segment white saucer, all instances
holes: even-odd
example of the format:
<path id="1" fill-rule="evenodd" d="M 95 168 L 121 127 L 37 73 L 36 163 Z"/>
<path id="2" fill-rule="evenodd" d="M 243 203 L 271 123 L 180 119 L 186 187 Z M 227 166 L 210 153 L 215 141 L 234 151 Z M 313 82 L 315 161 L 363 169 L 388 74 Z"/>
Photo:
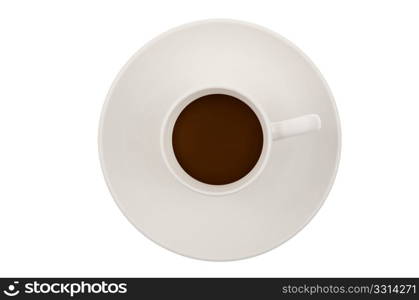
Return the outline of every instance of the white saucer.
<path id="1" fill-rule="evenodd" d="M 255 25 L 231 20 L 208 20 L 184 25 L 161 35 L 149 43 L 133 56 L 118 75 L 108 95 L 102 114 L 99 137 L 100 158 L 106 180 L 113 197 L 124 214 L 137 229 L 156 243 L 179 254 L 206 260 L 234 260 L 261 254 L 283 243 L 304 227 L 319 209 L 327 196 L 334 180 L 340 155 L 340 126 L 335 104 L 329 88 L 319 72 L 306 56 L 289 42 L 275 33 Z M 317 133 L 277 141 L 272 144 L 271 155 L 264 170 L 256 180 L 238 192 L 222 196 L 209 196 L 191 190 L 176 179 L 165 164 L 160 148 L 160 133 L 164 117 L 175 101 L 202 86 L 229 86 L 248 95 L 263 109 L 271 120 L 278 121 L 312 113 L 318 114 L 322 121 L 322 128 Z"/>

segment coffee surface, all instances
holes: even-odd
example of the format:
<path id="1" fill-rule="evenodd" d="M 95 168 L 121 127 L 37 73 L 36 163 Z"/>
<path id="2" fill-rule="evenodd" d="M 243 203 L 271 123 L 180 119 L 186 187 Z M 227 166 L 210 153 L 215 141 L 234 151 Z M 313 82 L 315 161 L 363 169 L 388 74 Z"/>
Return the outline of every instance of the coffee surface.
<path id="1" fill-rule="evenodd" d="M 173 149 L 178 162 L 185 171 L 192 177 L 201 182 L 214 185 L 223 185 L 237 181 L 249 173 L 256 164 L 262 151 L 263 143 L 263 132 L 258 118 L 251 108 L 242 101 L 232 96 L 221 94 L 213 94 L 198 98 L 185 107 L 175 122 L 172 138 Z"/>

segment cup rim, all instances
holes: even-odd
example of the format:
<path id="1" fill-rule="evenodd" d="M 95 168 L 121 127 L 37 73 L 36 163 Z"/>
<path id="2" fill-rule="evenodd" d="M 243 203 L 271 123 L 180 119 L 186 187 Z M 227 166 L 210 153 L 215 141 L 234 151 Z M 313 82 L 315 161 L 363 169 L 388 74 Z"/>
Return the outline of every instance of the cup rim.
<path id="1" fill-rule="evenodd" d="M 266 165 L 271 152 L 272 136 L 270 121 L 264 112 L 254 100 L 230 87 L 218 87 L 207 87 L 195 89 L 187 93 L 174 102 L 166 114 L 161 127 L 160 140 L 160 147 L 164 162 L 174 177 L 181 183 L 192 190 L 206 195 L 217 196 L 227 195 L 237 192 L 256 180 L 262 172 Z M 234 97 L 248 105 L 256 115 L 260 123 L 263 134 L 263 140 L 262 149 L 258 160 L 254 167 L 244 176 L 238 180 L 228 184 L 220 185 L 215 185 L 204 183 L 194 178 L 185 171 L 179 163 L 175 156 L 172 141 L 172 135 L 175 122 L 180 114 L 187 105 L 199 98 L 213 94 L 222 94 Z"/>

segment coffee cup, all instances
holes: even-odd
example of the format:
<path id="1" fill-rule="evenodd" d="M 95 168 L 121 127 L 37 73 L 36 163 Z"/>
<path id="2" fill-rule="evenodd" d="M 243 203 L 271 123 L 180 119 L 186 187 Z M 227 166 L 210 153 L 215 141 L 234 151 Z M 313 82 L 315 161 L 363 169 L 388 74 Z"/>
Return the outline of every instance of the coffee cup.
<path id="1" fill-rule="evenodd" d="M 273 142 L 317 131 L 321 129 L 321 118 L 315 113 L 302 115 L 289 119 L 272 121 L 258 104 L 249 97 L 231 87 L 208 87 L 189 93 L 177 100 L 167 113 L 162 125 L 161 134 L 161 152 L 166 165 L 174 177 L 181 183 L 194 191 L 208 195 L 219 196 L 237 192 L 252 183 L 263 171 L 271 155 L 271 146 Z M 234 135 L 248 135 L 246 131 L 238 130 L 231 132 L 231 136 L 220 136 L 222 132 L 228 131 L 228 127 L 212 129 L 215 125 L 217 112 L 222 113 L 225 108 L 209 112 L 197 112 L 204 116 L 191 116 L 192 121 L 185 125 L 191 127 L 203 126 L 199 118 L 209 119 L 204 126 L 211 127 L 205 131 L 211 136 L 215 136 L 211 142 L 203 145 L 200 150 L 198 145 L 200 139 L 206 141 L 207 137 L 202 135 L 198 128 L 193 136 L 185 137 L 184 147 L 192 148 L 185 151 L 187 155 L 192 152 L 194 158 L 187 163 L 193 168 L 197 165 L 202 165 L 202 161 L 212 159 L 212 164 L 208 163 L 199 170 L 202 180 L 197 179 L 193 171 L 187 172 L 175 152 L 173 135 L 176 122 L 184 109 L 193 102 L 204 97 L 208 98 L 207 108 L 211 109 L 211 105 L 220 105 L 209 103 L 217 101 L 207 96 L 226 95 L 242 102 L 254 113 L 260 125 L 261 137 L 261 145 L 256 162 L 251 168 L 243 168 L 243 165 L 249 164 L 249 160 L 256 160 L 245 153 L 245 158 L 236 164 L 234 162 L 237 155 L 247 150 L 238 148 L 236 152 L 225 153 L 224 149 L 232 148 L 231 140 L 234 136 L 238 142 L 242 138 Z M 226 168 L 244 170 L 248 173 L 237 176 L 228 176 L 229 178 L 238 179 L 226 184 L 207 184 L 205 179 L 211 174 L 214 182 L 220 181 L 217 177 L 225 177 Z M 249 139 L 249 148 L 260 141 Z M 240 125 L 229 122 L 226 126 L 240 127 Z M 236 114 L 233 107 L 230 112 L 232 116 Z M 215 158 L 211 157 L 217 152 L 221 152 Z M 189 160 L 192 158 L 186 157 L 182 161 Z M 192 128 L 185 128 L 184 131 L 188 131 Z M 209 147 L 214 151 L 206 151 Z M 231 116 L 226 115 L 224 120 Z M 206 153 L 195 153 L 200 151 Z"/>

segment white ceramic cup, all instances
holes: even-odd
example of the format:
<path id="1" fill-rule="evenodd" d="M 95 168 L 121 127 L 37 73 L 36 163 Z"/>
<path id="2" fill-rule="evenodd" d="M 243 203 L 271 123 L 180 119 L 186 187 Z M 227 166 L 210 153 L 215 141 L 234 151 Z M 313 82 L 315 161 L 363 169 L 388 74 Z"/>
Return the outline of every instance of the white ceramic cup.
<path id="1" fill-rule="evenodd" d="M 203 88 L 189 93 L 185 96 L 180 98 L 169 110 L 163 122 L 161 133 L 161 150 L 165 163 L 172 174 L 183 184 L 193 190 L 208 195 L 219 196 L 234 193 L 244 188 L 254 181 L 262 172 L 268 162 L 271 152 L 271 146 L 273 141 L 278 141 L 282 139 L 296 136 L 320 130 L 321 126 L 321 118 L 316 114 L 308 114 L 285 120 L 275 121 L 269 120 L 267 116 L 257 103 L 242 93 L 228 87 L 213 87 L 209 88 Z M 235 97 L 248 105 L 254 112 L 258 118 L 262 128 L 263 134 L 263 145 L 261 154 L 257 163 L 251 171 L 247 175 L 232 183 L 223 185 L 213 185 L 204 183 L 195 179 L 185 172 L 178 162 L 175 156 L 172 143 L 172 135 L 175 122 L 182 111 L 189 103 L 201 97 L 213 94 L 223 94 Z"/>

